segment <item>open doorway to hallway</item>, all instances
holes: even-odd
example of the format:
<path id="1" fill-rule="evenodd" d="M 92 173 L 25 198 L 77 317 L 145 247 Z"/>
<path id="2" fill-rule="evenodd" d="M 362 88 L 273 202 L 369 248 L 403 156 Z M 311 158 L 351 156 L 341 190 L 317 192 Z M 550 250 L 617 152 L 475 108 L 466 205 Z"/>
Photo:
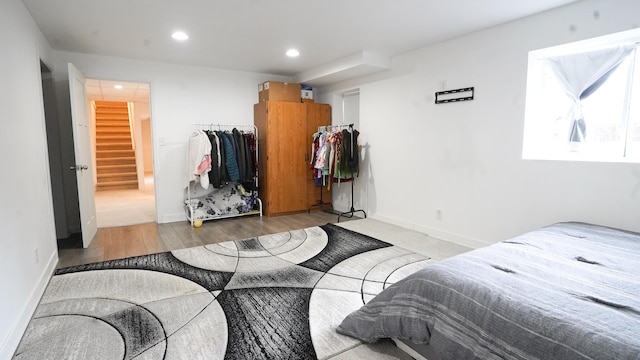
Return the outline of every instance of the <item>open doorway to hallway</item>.
<path id="1" fill-rule="evenodd" d="M 96 188 L 95 197 L 97 224 L 99 228 L 113 227 L 155 222 L 156 218 L 151 127 L 151 116 L 149 98 L 149 84 L 96 79 L 87 79 L 86 84 L 87 99 L 90 103 L 90 116 L 93 129 L 93 152 L 92 157 L 96 171 Z"/>

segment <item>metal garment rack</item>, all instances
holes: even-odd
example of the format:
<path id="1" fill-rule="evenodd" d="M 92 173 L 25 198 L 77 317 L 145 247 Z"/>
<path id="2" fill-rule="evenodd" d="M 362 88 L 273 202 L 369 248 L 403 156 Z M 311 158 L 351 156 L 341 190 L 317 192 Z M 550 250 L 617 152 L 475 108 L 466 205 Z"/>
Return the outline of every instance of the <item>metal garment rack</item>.
<path id="1" fill-rule="evenodd" d="M 258 130 L 255 125 L 243 124 L 192 124 L 192 129 L 206 130 L 211 131 L 227 131 L 231 132 L 234 129 L 244 132 L 250 132 L 254 134 L 255 142 L 255 157 L 258 162 Z M 261 218 L 263 215 L 263 208 L 261 199 L 258 196 L 258 170 L 256 167 L 254 177 L 255 186 L 254 195 L 260 209 L 251 211 L 245 213 L 211 216 L 202 219 L 203 221 L 210 220 L 246 216 L 259 214 Z M 191 203 L 191 181 L 187 187 L 187 204 L 185 204 L 188 210 L 188 219 L 193 227 L 194 221 L 194 209 Z"/>
<path id="2" fill-rule="evenodd" d="M 311 205 L 308 209 L 308 213 L 310 213 L 312 208 L 317 207 L 322 208 L 326 205 L 330 206 L 330 210 L 326 210 L 326 212 L 335 213 L 332 203 L 325 203 L 323 200 L 323 190 L 321 185 L 319 188 L 320 194 L 320 198 L 316 204 Z M 331 132 L 337 130 L 344 128 L 349 127 L 349 125 L 323 125 L 318 127 L 317 133 L 319 134 Z M 354 124 L 349 124 L 352 125 Z"/>
<path id="3" fill-rule="evenodd" d="M 351 182 L 351 206 L 349 211 L 343 212 L 338 215 L 338 222 L 340 222 L 340 217 L 344 216 L 348 218 L 353 218 L 354 214 L 361 211 L 366 219 L 367 215 L 365 211 L 361 209 L 358 210 L 354 209 L 354 189 L 355 177 L 352 177 Z M 350 152 L 351 150 L 351 155 L 353 158 L 354 147 L 357 147 L 353 140 L 353 135 L 354 127 L 353 123 L 348 125 L 341 125 L 348 127 L 351 135 L 351 145 Z M 348 216 L 345 214 L 349 214 Z"/>
<path id="4" fill-rule="evenodd" d="M 333 213 L 333 207 L 332 203 L 325 203 L 323 200 L 323 194 L 322 185 L 320 188 L 320 198 L 316 204 L 311 205 L 308 209 L 308 213 L 310 213 L 312 208 L 317 207 L 318 207 L 321 209 L 323 209 L 325 205 L 327 205 L 331 208 L 329 210 L 325 210 L 325 212 L 328 212 Z"/>
<path id="5" fill-rule="evenodd" d="M 358 150 L 353 148 L 358 146 L 354 143 L 353 139 L 354 123 L 350 124 L 336 125 L 318 126 L 318 132 L 329 132 L 342 129 L 348 128 L 351 135 L 351 155 L 353 158 L 353 152 Z M 352 218 L 355 213 L 362 212 L 366 219 L 367 215 L 365 211 L 361 209 L 356 210 L 354 207 L 354 190 L 355 176 L 351 180 L 351 201 L 350 210 L 345 212 L 338 213 L 338 222 L 340 222 L 340 218 L 343 217 Z M 322 206 L 322 194 L 319 203 L 312 206 Z"/>

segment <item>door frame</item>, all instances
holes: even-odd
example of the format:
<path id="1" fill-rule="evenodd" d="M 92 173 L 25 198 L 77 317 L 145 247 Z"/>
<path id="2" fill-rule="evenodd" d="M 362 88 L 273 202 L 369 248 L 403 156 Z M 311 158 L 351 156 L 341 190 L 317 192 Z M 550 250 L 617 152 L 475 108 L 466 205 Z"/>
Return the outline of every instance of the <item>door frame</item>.
<path id="1" fill-rule="evenodd" d="M 132 84 L 146 84 L 149 88 L 149 92 L 147 99 L 149 114 L 150 135 L 149 142 L 151 154 L 151 167 L 154 185 L 153 188 L 155 215 L 154 221 L 158 224 L 156 174 L 154 144 L 153 117 L 151 102 L 151 84 L 149 81 L 127 80 L 120 78 L 116 79 L 112 78 L 106 78 L 102 76 L 95 76 L 87 75 L 87 79 L 94 81 L 104 81 L 112 83 L 120 83 L 126 86 Z M 143 142 L 140 126 L 136 123 L 134 126 L 136 139 L 134 139 L 136 146 L 135 157 L 136 155 L 136 162 L 140 161 L 144 161 L 144 155 L 142 150 Z M 131 109 L 131 104 L 137 104 L 131 99 L 124 99 L 119 96 L 114 98 L 108 95 L 103 97 L 100 101 L 107 101 L 126 102 Z M 91 136 L 95 138 L 95 116 L 91 117 L 93 132 Z M 95 145 L 91 150 L 91 155 L 95 164 L 96 152 Z M 139 181 L 144 181 L 144 173 L 141 180 L 140 173 L 140 166 L 138 165 L 137 173 Z M 89 100 L 90 96 L 87 95 L 87 103 L 93 103 L 94 100 Z M 143 189 L 139 182 L 139 190 Z M 95 112 L 95 105 L 92 105 Z"/>

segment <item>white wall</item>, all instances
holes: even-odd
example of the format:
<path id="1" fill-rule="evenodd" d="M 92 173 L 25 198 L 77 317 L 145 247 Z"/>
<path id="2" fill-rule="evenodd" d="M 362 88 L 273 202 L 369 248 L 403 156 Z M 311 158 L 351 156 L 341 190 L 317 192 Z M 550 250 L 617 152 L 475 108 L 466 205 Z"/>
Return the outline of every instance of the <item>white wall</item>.
<path id="1" fill-rule="evenodd" d="M 360 88 L 360 130 L 366 137 L 371 166 L 367 189 L 369 215 L 453 241 L 476 246 L 499 241 L 553 222 L 575 220 L 640 231 L 640 164 L 534 161 L 521 159 L 528 51 L 629 29 L 640 25 L 640 3 L 636 0 L 597 0 L 579 2 L 562 8 L 428 47 L 394 58 L 391 70 L 319 89 L 321 100 L 330 100 L 342 90 Z M 434 105 L 434 91 L 475 86 L 475 100 L 461 103 Z M 442 220 L 435 220 L 435 212 L 442 210 Z"/>
<path id="2" fill-rule="evenodd" d="M 145 147 L 147 148 L 149 155 L 149 162 L 151 162 L 151 155 L 150 157 L 151 150 L 150 119 L 150 110 L 148 102 L 135 102 L 133 105 L 133 110 L 134 114 L 133 118 L 135 142 L 135 150 L 138 184 L 138 188 L 142 190 L 145 189 L 145 184 L 144 179 L 145 173 L 145 169 L 148 168 L 152 171 L 152 164 L 145 164 L 147 157 L 145 153 Z M 147 125 L 149 132 L 146 137 L 143 133 L 144 128 L 143 123 Z"/>
<path id="3" fill-rule="evenodd" d="M 153 143 L 154 173 L 158 223 L 186 220 L 183 208 L 184 168 L 187 140 L 192 130 L 190 125 L 198 123 L 233 124 L 253 124 L 253 104 L 258 101 L 257 84 L 268 80 L 290 81 L 290 78 L 265 74 L 231 71 L 200 67 L 142 61 L 120 58 L 55 51 L 54 77 L 60 85 L 57 89 L 61 99 L 65 90 L 68 97 L 67 63 L 71 62 L 88 77 L 93 78 L 150 83 L 150 99 Z M 61 109 L 62 128 L 70 128 L 68 101 L 58 104 Z M 63 150 L 63 158 L 72 159 L 73 154 L 72 149 Z M 65 142 L 63 138 L 63 143 L 72 144 L 71 140 Z M 67 131 L 66 135 L 70 138 L 71 134 Z"/>
<path id="4" fill-rule="evenodd" d="M 2 82 L 0 89 L 0 167 L 2 171 L 0 178 L 0 286 L 0 359 L 7 359 L 11 357 L 57 262 L 56 239 L 48 161 L 43 99 L 40 71 L 40 58 L 51 67 L 51 50 L 20 0 L 2 0 L 0 4 L 0 78 Z"/>

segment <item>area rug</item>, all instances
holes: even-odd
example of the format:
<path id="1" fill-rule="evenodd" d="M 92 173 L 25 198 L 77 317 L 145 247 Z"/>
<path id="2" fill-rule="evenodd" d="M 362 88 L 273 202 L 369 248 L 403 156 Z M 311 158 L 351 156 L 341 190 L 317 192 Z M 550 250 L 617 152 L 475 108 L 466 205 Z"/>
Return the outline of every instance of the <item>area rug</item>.
<path id="1" fill-rule="evenodd" d="M 71 267 L 58 270 L 51 280 L 13 359 L 329 359 L 359 345 L 358 340 L 335 333 L 335 328 L 346 315 L 360 307 L 385 288 L 428 264 L 430 259 L 410 251 L 335 225 L 327 225 L 248 239 L 142 256 Z"/>

